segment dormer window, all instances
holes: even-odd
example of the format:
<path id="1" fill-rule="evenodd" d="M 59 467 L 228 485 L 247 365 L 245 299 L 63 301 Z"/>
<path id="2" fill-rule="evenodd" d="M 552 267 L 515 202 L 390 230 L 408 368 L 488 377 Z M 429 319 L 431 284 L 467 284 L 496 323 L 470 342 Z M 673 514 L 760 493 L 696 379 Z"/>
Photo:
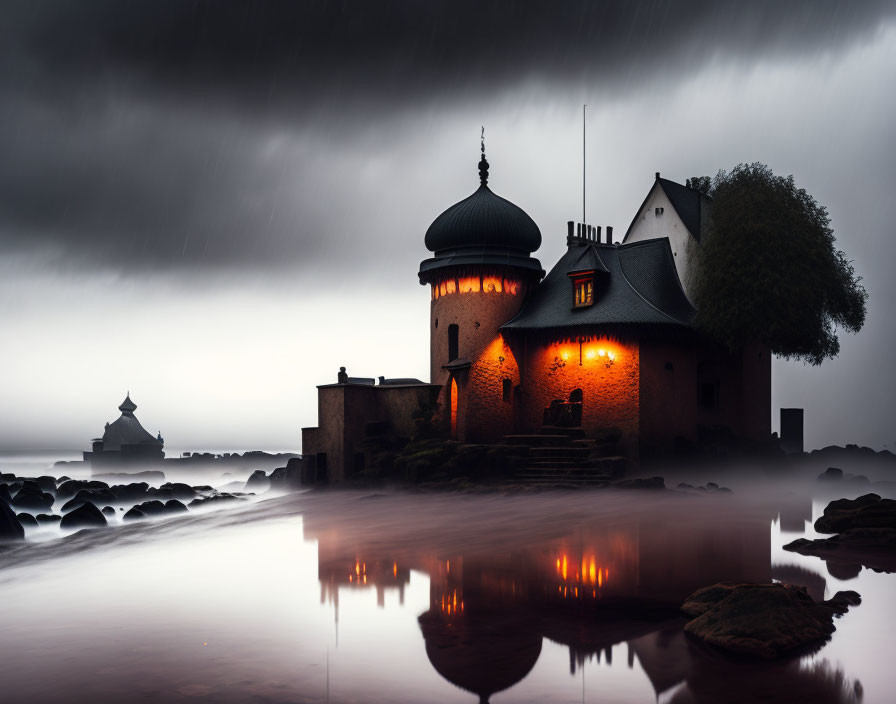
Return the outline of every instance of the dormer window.
<path id="1" fill-rule="evenodd" d="M 591 306 L 594 302 L 594 279 L 593 274 L 587 276 L 573 279 L 574 295 L 574 307 L 582 307 Z"/>

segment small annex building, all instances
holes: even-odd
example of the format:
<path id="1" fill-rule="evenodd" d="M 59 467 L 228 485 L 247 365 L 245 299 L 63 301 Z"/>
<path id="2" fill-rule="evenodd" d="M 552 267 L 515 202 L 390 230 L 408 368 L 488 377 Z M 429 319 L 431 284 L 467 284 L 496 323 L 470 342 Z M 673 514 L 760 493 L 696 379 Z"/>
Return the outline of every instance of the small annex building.
<path id="1" fill-rule="evenodd" d="M 702 337 L 694 327 L 695 309 L 683 280 L 689 280 L 712 200 L 697 190 L 657 176 L 621 243 L 613 241 L 613 229 L 568 221 L 564 232 L 566 251 L 547 273 L 533 254 L 542 244 L 541 230 L 525 211 L 492 191 L 483 145 L 479 189 L 436 217 L 423 240 L 432 255 L 419 265 L 419 282 L 430 287 L 430 383 L 404 379 L 401 403 L 385 401 L 397 392 L 386 383 L 359 383 L 348 378 L 318 388 L 320 427 L 303 429 L 303 455 L 311 455 L 330 481 L 340 481 L 361 469 L 363 424 L 373 422 L 410 430 L 412 406 L 437 408 L 432 420 L 444 437 L 470 443 L 500 443 L 508 436 L 572 430 L 585 437 L 617 435 L 619 452 L 632 461 L 669 454 L 698 441 L 702 431 L 717 429 L 747 440 L 762 441 L 769 437 L 771 416 L 771 357 L 768 349 L 758 343 L 732 353 Z"/>
<path id="2" fill-rule="evenodd" d="M 121 414 L 117 420 L 106 423 L 102 437 L 91 440 L 92 450 L 83 452 L 83 459 L 93 467 L 133 463 L 151 463 L 165 459 L 164 440 L 160 434 L 153 436 L 145 430 L 134 413 L 138 406 L 130 399 L 129 392 L 118 408 Z"/>

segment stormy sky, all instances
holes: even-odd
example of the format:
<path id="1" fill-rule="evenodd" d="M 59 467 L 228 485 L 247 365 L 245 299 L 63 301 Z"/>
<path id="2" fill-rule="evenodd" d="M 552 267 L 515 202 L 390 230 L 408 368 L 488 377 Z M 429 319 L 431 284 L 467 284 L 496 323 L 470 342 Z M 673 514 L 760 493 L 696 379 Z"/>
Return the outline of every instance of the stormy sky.
<path id="1" fill-rule="evenodd" d="M 896 333 L 892 200 L 896 130 L 896 5 L 892 2 L 443 2 L 138 2 L 4 2 L 0 37 L 0 448 L 81 448 L 112 419 L 127 389 L 139 406 L 138 417 L 176 449 L 298 449 L 301 426 L 316 424 L 315 384 L 333 381 L 339 365 L 360 376 L 428 376 L 428 292 L 415 280 L 426 228 L 439 212 L 476 189 L 480 125 L 485 125 L 492 189 L 523 207 L 540 226 L 545 243 L 537 255 L 548 269 L 563 251 L 566 220 L 581 218 L 581 109 L 588 103 L 588 220 L 624 232 L 657 172 L 676 181 L 757 160 L 795 179 L 829 209 L 835 234 L 870 293 L 867 326 L 857 335 L 841 335 L 842 355 L 818 368 L 776 361 L 773 371 L 774 427 L 779 406 L 805 406 L 807 446 L 849 442 L 896 449 L 896 380 L 891 359 Z"/>

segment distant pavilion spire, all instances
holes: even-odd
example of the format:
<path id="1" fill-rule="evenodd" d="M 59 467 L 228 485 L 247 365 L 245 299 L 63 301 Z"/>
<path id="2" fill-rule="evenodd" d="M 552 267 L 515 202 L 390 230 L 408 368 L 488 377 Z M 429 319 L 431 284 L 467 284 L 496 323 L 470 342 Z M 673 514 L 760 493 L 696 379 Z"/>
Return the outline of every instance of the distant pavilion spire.
<path id="1" fill-rule="evenodd" d="M 478 165 L 481 185 L 487 185 L 489 164 L 486 159 L 484 141 L 484 127 L 483 125 L 481 135 L 481 158 Z"/>
<path id="2" fill-rule="evenodd" d="M 125 399 L 122 403 L 118 408 L 122 413 L 131 414 L 135 411 L 137 407 L 135 403 L 129 398 L 129 390 Z"/>

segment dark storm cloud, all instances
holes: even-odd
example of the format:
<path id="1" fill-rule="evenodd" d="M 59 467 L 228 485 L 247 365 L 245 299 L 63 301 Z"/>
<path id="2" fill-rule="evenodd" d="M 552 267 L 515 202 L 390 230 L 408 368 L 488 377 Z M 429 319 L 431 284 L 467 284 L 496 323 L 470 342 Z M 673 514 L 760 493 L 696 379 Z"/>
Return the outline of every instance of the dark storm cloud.
<path id="1" fill-rule="evenodd" d="M 340 246 L 339 237 L 329 237 L 326 194 L 340 187 L 331 159 L 351 153 L 353 143 L 341 144 L 359 128 L 414 110 L 440 111 L 511 91 L 526 81 L 575 87 L 611 86 L 619 92 L 643 90 L 665 78 L 678 81 L 712 62 L 781 59 L 841 49 L 870 36 L 893 11 L 892 2 L 629 2 L 531 3 L 507 2 L 189 2 L 36 2 L 8 3 L 0 36 L 0 120 L 0 244 L 8 253 L 41 251 L 62 263 L 130 268 L 293 262 L 299 254 L 313 262 L 313 247 Z M 301 138 L 278 150 L 277 134 L 285 130 Z"/>

